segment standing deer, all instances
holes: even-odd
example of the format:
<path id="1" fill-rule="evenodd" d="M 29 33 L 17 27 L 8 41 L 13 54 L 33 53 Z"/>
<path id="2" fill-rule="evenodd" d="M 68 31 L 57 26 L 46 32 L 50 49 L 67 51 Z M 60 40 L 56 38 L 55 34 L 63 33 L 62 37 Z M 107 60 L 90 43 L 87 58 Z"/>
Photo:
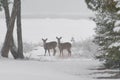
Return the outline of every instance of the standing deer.
<path id="1" fill-rule="evenodd" d="M 54 57 L 56 53 L 56 50 L 57 42 L 53 41 L 51 42 L 47 42 L 46 43 L 47 39 L 41 39 L 43 40 L 43 44 L 45 52 L 44 56 L 46 56 L 46 52 L 48 51 L 50 57 L 50 49 L 53 49 L 54 53 L 53 54 Z"/>
<path id="2" fill-rule="evenodd" d="M 71 47 L 72 47 L 71 43 L 67 42 L 63 43 L 61 43 L 60 39 L 61 41 L 62 37 L 58 38 L 57 36 L 56 38 L 58 41 L 58 47 L 60 51 L 60 57 L 62 55 L 63 57 L 63 51 L 65 48 L 68 52 L 68 56 L 71 56 Z"/>

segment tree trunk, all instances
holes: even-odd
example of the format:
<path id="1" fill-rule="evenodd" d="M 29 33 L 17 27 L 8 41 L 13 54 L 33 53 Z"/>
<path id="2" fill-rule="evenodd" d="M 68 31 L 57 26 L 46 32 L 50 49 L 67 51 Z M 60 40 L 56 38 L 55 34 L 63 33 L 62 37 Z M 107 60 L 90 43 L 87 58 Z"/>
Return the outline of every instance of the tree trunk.
<path id="1" fill-rule="evenodd" d="M 23 47 L 22 34 L 21 21 L 21 0 L 18 0 L 18 4 L 19 2 L 18 6 L 17 19 L 17 32 L 18 46 L 18 54 L 19 58 L 23 59 L 24 58 L 23 51 Z"/>
<path id="2" fill-rule="evenodd" d="M 10 14 L 8 4 L 9 6 L 8 1 L 9 0 L 3 0 L 3 6 L 5 14 L 6 22 L 7 28 L 8 30 L 10 18 Z M 14 42 L 13 35 L 12 38 L 10 50 L 12 54 L 15 59 L 18 58 L 17 50 L 16 46 Z"/>
<path id="3" fill-rule="evenodd" d="M 1 51 L 3 57 L 7 57 L 8 59 L 8 55 L 10 48 L 10 44 L 11 46 L 13 32 L 15 19 L 17 15 L 17 8 L 18 10 L 17 6 L 18 4 L 17 0 L 14 0 L 14 3 L 12 11 L 11 18 L 10 18 L 8 26 L 9 26 L 7 30 L 7 31 L 4 43 L 3 47 Z"/>

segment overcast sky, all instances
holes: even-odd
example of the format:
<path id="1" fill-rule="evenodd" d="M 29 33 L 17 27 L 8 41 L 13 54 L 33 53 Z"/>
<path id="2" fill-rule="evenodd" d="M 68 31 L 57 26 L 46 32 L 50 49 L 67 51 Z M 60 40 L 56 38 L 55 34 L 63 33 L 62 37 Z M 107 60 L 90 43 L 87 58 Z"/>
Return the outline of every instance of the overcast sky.
<path id="1" fill-rule="evenodd" d="M 88 10 L 86 5 L 84 1 L 85 0 L 22 0 L 22 15 L 74 15 L 85 16 L 89 16 L 93 15 L 92 11 L 89 10 L 89 8 Z"/>

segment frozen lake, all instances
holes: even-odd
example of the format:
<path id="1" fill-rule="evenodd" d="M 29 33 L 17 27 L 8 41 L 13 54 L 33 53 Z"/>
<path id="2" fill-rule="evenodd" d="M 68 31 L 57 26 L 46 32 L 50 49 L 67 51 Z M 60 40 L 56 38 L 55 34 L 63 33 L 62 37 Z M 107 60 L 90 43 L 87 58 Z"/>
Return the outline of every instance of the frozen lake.
<path id="1" fill-rule="evenodd" d="M 84 19 L 79 19 L 75 20 L 69 19 L 51 19 L 47 18 L 45 19 L 22 19 L 22 23 L 23 37 L 23 41 L 36 42 L 41 42 L 41 38 L 48 38 L 50 40 L 56 40 L 56 36 L 62 36 L 64 41 L 70 41 L 73 36 L 77 42 L 78 39 L 79 40 L 83 40 L 87 38 L 92 37 L 93 33 L 94 35 L 94 30 L 92 29 L 94 29 L 96 25 L 95 24 L 92 20 Z M 4 42 L 3 41 L 4 39 L 4 35 L 6 32 L 5 20 L 1 19 L 0 20 L 1 24 L 0 25 L 0 38 L 1 36 L 0 41 Z M 15 31 L 17 30 L 15 29 L 14 29 Z"/>

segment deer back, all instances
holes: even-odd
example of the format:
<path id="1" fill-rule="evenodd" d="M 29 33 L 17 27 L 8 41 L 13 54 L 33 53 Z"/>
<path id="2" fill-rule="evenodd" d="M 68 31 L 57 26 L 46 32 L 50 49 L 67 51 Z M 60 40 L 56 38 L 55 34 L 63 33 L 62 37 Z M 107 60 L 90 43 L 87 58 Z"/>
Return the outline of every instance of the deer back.
<path id="1" fill-rule="evenodd" d="M 59 44 L 59 48 L 64 49 L 70 49 L 72 47 L 71 43 L 67 42 L 63 43 L 61 43 Z"/>
<path id="2" fill-rule="evenodd" d="M 47 42 L 44 46 L 44 48 L 48 49 L 52 49 L 56 48 L 57 44 L 57 42 L 53 41 L 51 42 Z"/>

